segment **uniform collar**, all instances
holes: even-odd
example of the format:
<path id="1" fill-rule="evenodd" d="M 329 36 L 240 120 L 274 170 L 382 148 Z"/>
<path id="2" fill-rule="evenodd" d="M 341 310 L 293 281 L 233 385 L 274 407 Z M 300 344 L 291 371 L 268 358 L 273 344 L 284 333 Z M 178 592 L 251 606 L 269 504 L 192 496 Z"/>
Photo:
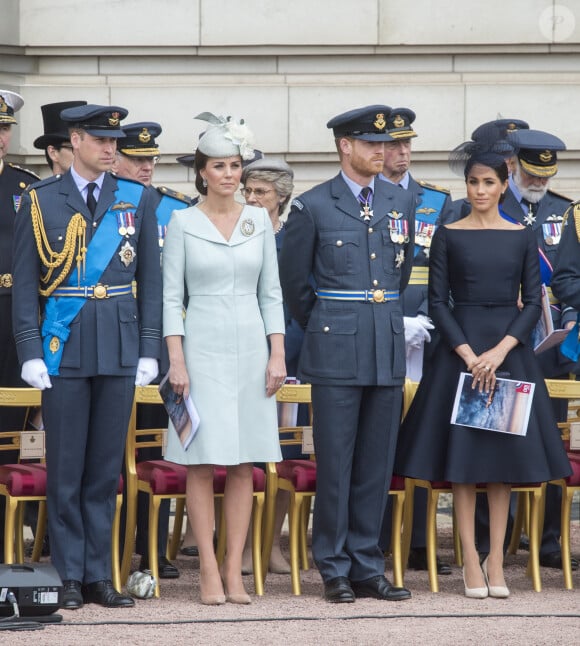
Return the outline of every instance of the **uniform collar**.
<path id="1" fill-rule="evenodd" d="M 341 170 L 341 175 L 343 179 L 354 196 L 357 200 L 361 191 L 365 186 L 359 184 L 355 182 L 351 179 Z M 374 195 L 374 176 L 368 185 L 365 185 L 370 187 Z"/>
<path id="2" fill-rule="evenodd" d="M 80 193 L 83 194 L 83 191 L 91 181 L 86 179 L 80 175 L 74 168 L 71 164 L 70 172 L 72 178 Z M 104 171 L 101 175 L 94 180 L 98 187 L 99 193 L 102 188 L 105 174 Z"/>

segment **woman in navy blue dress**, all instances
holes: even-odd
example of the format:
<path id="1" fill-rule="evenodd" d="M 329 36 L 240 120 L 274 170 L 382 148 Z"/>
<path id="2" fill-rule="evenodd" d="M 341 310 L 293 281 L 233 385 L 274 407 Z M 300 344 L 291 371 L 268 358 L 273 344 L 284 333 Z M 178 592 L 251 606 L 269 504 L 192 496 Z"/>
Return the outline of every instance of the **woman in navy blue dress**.
<path id="1" fill-rule="evenodd" d="M 508 171 L 503 155 L 479 151 L 473 145 L 464 149 L 472 152 L 465 162 L 464 172 L 471 211 L 464 219 L 438 228 L 430 252 L 429 311 L 442 338 L 400 431 L 395 472 L 406 476 L 431 480 L 446 480 L 452 483 L 457 521 L 463 549 L 465 595 L 476 598 L 509 596 L 503 573 L 503 548 L 508 515 L 511 483 L 540 482 L 569 475 L 570 467 L 552 411 L 542 375 L 529 342 L 530 334 L 541 314 L 540 274 L 536 241 L 532 230 L 502 219 L 498 206 L 508 185 Z M 512 379 L 534 382 L 536 387 L 526 436 L 519 436 L 450 424 L 457 383 L 461 372 L 471 372 L 474 387 L 485 393 L 494 392 L 497 371 Z M 486 483 L 490 515 L 490 553 L 481 568 L 474 538 L 475 489 L 477 483 Z"/>

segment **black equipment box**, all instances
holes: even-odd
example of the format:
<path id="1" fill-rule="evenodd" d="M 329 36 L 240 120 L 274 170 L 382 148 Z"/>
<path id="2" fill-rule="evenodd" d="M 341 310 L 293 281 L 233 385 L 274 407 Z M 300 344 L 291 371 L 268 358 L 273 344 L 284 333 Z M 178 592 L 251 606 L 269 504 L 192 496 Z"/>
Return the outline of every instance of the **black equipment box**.
<path id="1" fill-rule="evenodd" d="M 56 570 L 50 563 L 25 563 L 23 564 L 10 564 L 0 565 L 0 616 L 9 616 L 13 615 L 13 605 L 7 599 L 8 592 L 12 591 L 16 598 L 21 616 L 30 616 L 49 615 L 59 609 L 63 595 L 63 587 L 61 579 Z"/>

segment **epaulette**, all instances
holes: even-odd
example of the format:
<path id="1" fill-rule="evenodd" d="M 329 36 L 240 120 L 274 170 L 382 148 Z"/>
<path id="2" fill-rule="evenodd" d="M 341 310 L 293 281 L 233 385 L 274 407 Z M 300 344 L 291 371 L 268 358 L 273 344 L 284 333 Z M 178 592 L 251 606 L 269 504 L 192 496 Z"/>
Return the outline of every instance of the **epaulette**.
<path id="1" fill-rule="evenodd" d="M 36 182 L 34 186 L 35 189 L 38 188 L 46 186 L 53 183 L 61 180 L 63 176 L 59 174 L 57 175 L 51 175 L 47 177 Z"/>
<path id="2" fill-rule="evenodd" d="M 28 175 L 36 181 L 40 180 L 40 178 L 37 174 L 30 170 L 25 168 L 23 168 L 13 163 L 9 162 L 8 161 L 7 165 L 16 170 L 19 171 Z"/>
<path id="3" fill-rule="evenodd" d="M 302 202 L 301 203 L 299 199 L 293 199 L 291 203 L 291 207 L 294 207 L 301 211 L 303 210 L 304 206 Z"/>
<path id="4" fill-rule="evenodd" d="M 423 187 L 440 192 L 445 194 L 450 195 L 450 190 L 444 187 L 443 187 L 436 185 L 420 180 L 418 180 L 418 183 Z"/>
<path id="5" fill-rule="evenodd" d="M 164 195 L 166 195 L 189 205 L 192 203 L 192 198 L 187 195 L 169 188 L 165 186 L 156 186 L 157 191 Z"/>
<path id="6" fill-rule="evenodd" d="M 569 203 L 573 202 L 574 201 L 570 198 L 554 191 L 555 190 L 550 189 L 546 192 L 559 198 L 564 200 Z"/>

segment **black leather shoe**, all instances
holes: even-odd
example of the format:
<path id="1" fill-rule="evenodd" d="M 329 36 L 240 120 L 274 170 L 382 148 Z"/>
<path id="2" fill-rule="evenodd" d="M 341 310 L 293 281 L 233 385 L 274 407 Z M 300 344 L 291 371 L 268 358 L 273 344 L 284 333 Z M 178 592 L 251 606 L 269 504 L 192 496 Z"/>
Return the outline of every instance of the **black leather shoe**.
<path id="1" fill-rule="evenodd" d="M 541 566 L 546 567 L 558 569 L 562 569 L 562 559 L 560 551 L 555 551 L 544 555 L 540 555 L 539 561 Z M 571 569 L 574 571 L 578 570 L 579 564 L 578 560 L 572 557 L 571 558 Z"/>
<path id="2" fill-rule="evenodd" d="M 360 598 L 373 598 L 392 601 L 406 600 L 411 598 L 411 592 L 405 588 L 394 587 L 383 575 L 378 575 L 362 581 L 351 582 L 352 587 L 355 597 Z"/>
<path id="3" fill-rule="evenodd" d="M 428 570 L 426 548 L 416 548 L 410 550 L 408 561 L 408 568 L 414 570 Z M 449 564 L 441 561 L 438 556 L 436 560 L 437 568 L 437 573 L 440 575 L 451 575 L 451 568 Z"/>
<path id="4" fill-rule="evenodd" d="M 108 608 L 127 607 L 134 607 L 134 601 L 131 597 L 117 592 L 110 580 L 102 580 L 83 586 L 83 595 L 85 603 L 96 603 Z"/>
<path id="5" fill-rule="evenodd" d="M 191 557 L 195 557 L 199 556 L 198 550 L 197 546 L 185 546 L 180 549 L 180 553 L 185 556 Z"/>
<path id="6" fill-rule="evenodd" d="M 60 607 L 63 609 L 80 609 L 83 605 L 83 597 L 81 591 L 81 582 L 74 580 L 64 580 L 63 583 L 64 590 L 63 591 L 63 599 Z"/>
<path id="7" fill-rule="evenodd" d="M 356 600 L 348 578 L 346 577 L 336 577 L 324 582 L 324 598 L 331 603 L 352 603 Z"/>
<path id="8" fill-rule="evenodd" d="M 178 569 L 164 556 L 158 556 L 158 567 L 159 577 L 163 579 L 174 579 L 179 578 L 180 574 Z M 139 568 L 140 571 L 150 570 L 149 564 L 147 556 L 142 556 Z"/>

